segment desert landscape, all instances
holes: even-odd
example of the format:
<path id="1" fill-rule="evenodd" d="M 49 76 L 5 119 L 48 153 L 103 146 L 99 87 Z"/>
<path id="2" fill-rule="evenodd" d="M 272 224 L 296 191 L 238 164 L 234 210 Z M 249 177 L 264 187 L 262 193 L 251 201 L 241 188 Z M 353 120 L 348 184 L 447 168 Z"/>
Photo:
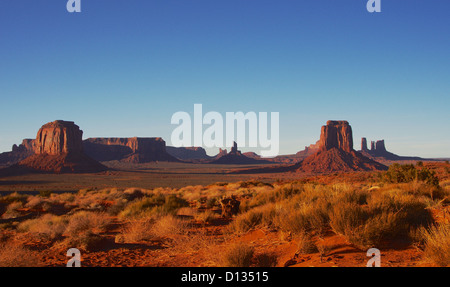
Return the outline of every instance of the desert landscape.
<path id="1" fill-rule="evenodd" d="M 121 274 L 126 284 L 203 285 L 228 285 L 288 286 L 312 281 L 317 285 L 380 284 L 405 285 L 419 277 L 437 279 L 437 275 L 421 275 L 422 269 L 444 274 L 450 265 L 450 95 L 450 1 L 326 0 L 210 0 L 118 1 L 58 0 L 44 1 L 0 0 L 0 273 L 25 286 L 41 282 L 101 285 L 117 284 Z M 398 273 L 398 284 L 393 281 L 389 273 Z M 147 268 L 106 268 L 102 267 L 151 267 Z M 357 267 L 394 267 L 386 269 Z"/>
<path id="2" fill-rule="evenodd" d="M 0 157 L 4 166 L 0 171 L 0 266 L 66 266 L 68 248 L 78 248 L 82 255 L 82 266 L 91 267 L 145 266 L 150 267 L 286 267 L 318 266 L 364 267 L 368 261 L 367 250 L 374 248 L 381 250 L 381 264 L 385 267 L 414 266 L 448 266 L 450 262 L 450 165 L 448 161 L 398 156 L 387 152 L 383 140 L 373 144 L 368 150 L 366 139 L 362 139 L 361 151 L 353 149 L 352 129 L 348 121 L 329 121 L 323 126 L 317 143 L 294 155 L 263 160 L 253 153 L 241 153 L 235 143 L 229 153 L 224 149 L 215 157 L 210 157 L 200 148 L 179 148 L 171 156 L 162 138 L 99 138 L 82 140 L 82 130 L 73 122 L 55 121 L 42 126 L 35 139 L 28 139 Z"/>

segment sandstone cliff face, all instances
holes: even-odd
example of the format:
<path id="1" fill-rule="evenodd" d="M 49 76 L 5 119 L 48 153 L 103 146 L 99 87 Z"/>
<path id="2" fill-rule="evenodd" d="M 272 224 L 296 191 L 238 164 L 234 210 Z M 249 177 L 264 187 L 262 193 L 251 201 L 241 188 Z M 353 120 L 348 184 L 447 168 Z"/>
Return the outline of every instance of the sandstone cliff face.
<path id="1" fill-rule="evenodd" d="M 61 120 L 48 123 L 41 127 L 34 142 L 34 148 L 35 154 L 59 155 L 65 153 L 80 153 L 83 151 L 82 140 L 82 135 L 83 133 L 74 122 L 62 121 Z"/>
<path id="2" fill-rule="evenodd" d="M 116 160 L 124 162 L 139 163 L 143 163 L 155 161 L 178 161 L 174 157 L 167 153 L 166 148 L 166 144 L 164 140 L 160 138 L 141 138 L 135 137 L 133 138 L 91 138 L 84 141 L 83 146 L 86 153 L 93 158 L 99 161 L 111 161 Z"/>
<path id="3" fill-rule="evenodd" d="M 326 126 L 322 126 L 321 134 L 319 142 L 320 142 L 320 150 L 324 151 L 329 149 L 336 148 L 350 153 L 353 149 L 353 142 L 352 129 L 347 121 L 328 121 Z"/>

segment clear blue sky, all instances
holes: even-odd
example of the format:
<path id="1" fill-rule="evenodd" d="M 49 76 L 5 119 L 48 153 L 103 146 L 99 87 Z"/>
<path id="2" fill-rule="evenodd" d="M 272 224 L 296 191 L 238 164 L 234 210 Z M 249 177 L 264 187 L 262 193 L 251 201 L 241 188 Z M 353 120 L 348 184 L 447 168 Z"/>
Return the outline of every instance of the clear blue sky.
<path id="1" fill-rule="evenodd" d="M 388 150 L 398 154 L 431 157 L 450 157 L 449 109 L 450 103 L 450 0 L 382 0 L 382 13 L 370 14 L 365 10 L 367 0 L 82 0 L 82 13 L 67 13 L 65 0 L 0 0 L 0 151 L 9 151 L 14 143 L 20 143 L 23 138 L 34 138 L 41 125 L 57 119 L 73 120 L 84 130 L 84 137 L 163 137 L 170 146 L 170 136 L 174 127 L 170 123 L 172 113 L 179 111 L 193 112 L 194 103 L 202 103 L 204 111 L 232 112 L 241 111 L 280 112 L 281 154 L 295 153 L 318 139 L 321 127 L 329 119 L 347 119 L 353 127 L 355 147 L 359 148 L 360 137 L 365 136 L 369 140 L 385 139 Z"/>

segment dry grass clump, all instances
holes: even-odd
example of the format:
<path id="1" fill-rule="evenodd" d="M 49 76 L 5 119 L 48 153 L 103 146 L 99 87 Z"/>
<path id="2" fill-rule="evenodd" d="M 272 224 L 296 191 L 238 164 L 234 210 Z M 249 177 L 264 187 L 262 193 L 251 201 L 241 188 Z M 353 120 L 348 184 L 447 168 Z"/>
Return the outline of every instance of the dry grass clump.
<path id="1" fill-rule="evenodd" d="M 334 231 L 347 237 L 350 242 L 361 248 L 378 246 L 392 240 L 400 238 L 407 240 L 414 240 L 411 237 L 411 230 L 430 225 L 433 221 L 432 215 L 425 202 L 422 198 L 403 194 L 400 192 L 381 192 L 383 193 L 372 194 L 366 206 L 362 206 L 352 202 L 348 202 L 334 205 L 332 213 L 330 215 L 330 224 Z"/>
<path id="2" fill-rule="evenodd" d="M 7 243 L 0 246 L 0 267 L 38 267 L 42 266 L 37 253 L 26 248 L 20 245 L 12 243 Z"/>
<path id="3" fill-rule="evenodd" d="M 207 211 L 197 213 L 194 217 L 195 220 L 199 222 L 206 223 L 210 223 L 218 219 L 220 216 L 216 213 L 210 210 L 205 210 Z"/>
<path id="4" fill-rule="evenodd" d="M 88 251 L 94 251 L 102 247 L 103 243 L 105 242 L 103 237 L 99 233 L 105 232 L 112 221 L 110 217 L 104 213 L 89 212 L 81 211 L 71 216 L 64 234 L 67 238 L 61 243 L 68 248 L 75 248 Z"/>
<path id="5" fill-rule="evenodd" d="M 295 239 L 298 243 L 298 246 L 297 253 L 302 254 L 310 254 L 318 252 L 318 248 L 313 240 L 311 235 L 305 232 L 298 234 Z"/>
<path id="6" fill-rule="evenodd" d="M 274 220 L 276 226 L 282 231 L 294 234 L 298 234 L 309 231 L 313 231 L 322 232 L 327 225 L 328 227 L 330 203 L 323 199 L 317 200 L 313 202 L 299 202 L 293 199 L 288 203 L 284 204 L 283 208 L 280 207 Z"/>
<path id="7" fill-rule="evenodd" d="M 436 264 L 443 267 L 450 266 L 450 224 L 440 224 L 442 225 L 435 226 L 423 231 L 423 238 L 425 245 L 425 249 L 424 253 L 426 258 L 427 258 Z"/>
<path id="8" fill-rule="evenodd" d="M 53 215 L 49 214 L 47 214 L 35 219 L 27 220 L 19 224 L 17 230 L 20 232 L 29 232 L 48 239 L 52 240 L 56 240 L 61 238 L 65 231 L 68 223 L 69 222 L 67 218 Z"/>
<path id="9" fill-rule="evenodd" d="M 187 234 L 188 228 L 188 223 L 185 221 L 172 215 L 165 215 L 156 220 L 155 224 L 153 226 L 153 233 L 157 236 L 161 238 L 173 238 L 178 235 L 183 235 Z"/>
<path id="10" fill-rule="evenodd" d="M 6 219 L 13 218 L 20 216 L 21 214 L 18 210 L 22 208 L 23 208 L 23 203 L 20 201 L 14 201 L 7 206 L 6 210 L 2 216 L 2 218 Z"/>
<path id="11" fill-rule="evenodd" d="M 244 243 L 238 243 L 230 246 L 224 254 L 223 259 L 223 263 L 224 267 L 250 267 L 252 263 L 252 259 L 254 254 L 254 248 L 251 246 Z"/>
<path id="12" fill-rule="evenodd" d="M 260 268 L 270 267 L 274 267 L 277 265 L 278 261 L 278 257 L 274 254 L 267 253 L 263 253 L 255 256 L 254 260 L 256 263 L 256 267 L 262 267 Z"/>
<path id="13" fill-rule="evenodd" d="M 149 220 L 138 220 L 127 223 L 122 229 L 115 239 L 116 243 L 136 243 L 148 241 L 155 239 L 155 235 L 153 231 L 153 222 Z"/>
<path id="14" fill-rule="evenodd" d="M 76 213 L 70 217 L 65 233 L 69 236 L 72 236 L 85 231 L 89 230 L 96 233 L 101 233 L 106 231 L 109 226 L 112 222 L 112 220 L 107 214 L 94 212 L 81 211 L 81 212 Z"/>
<path id="15" fill-rule="evenodd" d="M 293 183 L 291 184 L 287 184 L 280 186 L 275 187 L 271 185 L 270 186 L 264 185 L 259 188 L 254 190 L 254 196 L 249 200 L 242 202 L 240 206 L 240 211 L 244 212 L 256 207 L 264 205 L 270 203 L 280 202 L 297 194 L 303 191 L 302 186 Z"/>
<path id="16" fill-rule="evenodd" d="M 31 196 L 27 199 L 27 204 L 26 202 L 25 207 L 33 209 L 43 209 L 44 211 L 49 209 L 50 205 L 45 199 L 39 196 Z"/>
<path id="17" fill-rule="evenodd" d="M 277 214 L 277 205 L 272 203 L 257 207 L 238 215 L 232 223 L 227 228 L 229 232 L 237 234 L 242 234 L 247 232 L 257 227 L 270 227 L 274 225 L 274 221 Z"/>
<path id="18" fill-rule="evenodd" d="M 104 245 L 106 241 L 103 237 L 89 230 L 83 232 L 75 234 L 71 234 L 63 241 L 61 243 L 66 249 L 72 248 L 76 248 L 80 250 L 87 251 L 96 251 L 101 249 Z"/>

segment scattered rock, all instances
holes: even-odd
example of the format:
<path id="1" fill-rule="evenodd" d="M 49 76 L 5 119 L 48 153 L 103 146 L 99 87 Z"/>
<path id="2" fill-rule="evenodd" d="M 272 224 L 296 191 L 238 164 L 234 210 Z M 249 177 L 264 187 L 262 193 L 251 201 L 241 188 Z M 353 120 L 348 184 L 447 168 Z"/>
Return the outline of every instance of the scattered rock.
<path id="1" fill-rule="evenodd" d="M 228 197 L 224 198 L 220 201 L 222 208 L 222 216 L 226 218 L 230 218 L 234 215 L 237 215 L 239 211 L 240 201 L 236 200 L 235 197 L 231 196 L 233 197 Z"/>

